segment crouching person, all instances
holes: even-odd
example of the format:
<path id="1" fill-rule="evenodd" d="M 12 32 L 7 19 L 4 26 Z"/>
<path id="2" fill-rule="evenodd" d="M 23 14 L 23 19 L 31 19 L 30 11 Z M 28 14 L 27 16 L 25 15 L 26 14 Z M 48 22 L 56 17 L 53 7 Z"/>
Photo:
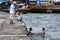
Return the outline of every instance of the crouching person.
<path id="1" fill-rule="evenodd" d="M 22 21 L 22 11 L 21 13 L 19 12 L 17 17 L 17 21 Z"/>

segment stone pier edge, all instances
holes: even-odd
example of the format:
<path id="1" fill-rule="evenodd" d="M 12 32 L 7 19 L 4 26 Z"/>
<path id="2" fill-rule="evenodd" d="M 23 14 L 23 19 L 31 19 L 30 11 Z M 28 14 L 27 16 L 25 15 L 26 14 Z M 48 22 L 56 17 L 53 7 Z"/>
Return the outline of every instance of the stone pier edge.
<path id="1" fill-rule="evenodd" d="M 18 36 L 27 37 L 27 35 L 0 35 L 0 37 L 8 37 L 6 36 L 13 37 Z"/>

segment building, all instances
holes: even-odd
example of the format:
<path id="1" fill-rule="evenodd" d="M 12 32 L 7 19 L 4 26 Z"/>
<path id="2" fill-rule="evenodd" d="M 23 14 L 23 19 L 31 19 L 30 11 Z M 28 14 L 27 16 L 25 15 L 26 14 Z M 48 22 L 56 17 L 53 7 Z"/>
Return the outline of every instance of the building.
<path id="1" fill-rule="evenodd" d="M 29 4 L 35 4 L 39 5 L 37 4 L 42 5 L 48 5 L 53 4 L 53 1 L 55 0 L 29 0 Z"/>

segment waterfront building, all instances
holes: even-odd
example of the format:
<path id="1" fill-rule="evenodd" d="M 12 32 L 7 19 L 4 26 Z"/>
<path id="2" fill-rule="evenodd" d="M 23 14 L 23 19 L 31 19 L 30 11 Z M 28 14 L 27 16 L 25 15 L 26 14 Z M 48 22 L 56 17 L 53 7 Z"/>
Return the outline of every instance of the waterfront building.
<path id="1" fill-rule="evenodd" d="M 12 1 L 21 1 L 28 4 L 37 5 L 53 5 L 53 2 L 56 0 L 9 0 Z"/>
<path id="2" fill-rule="evenodd" d="M 37 6 L 40 2 L 40 5 L 48 5 L 53 4 L 54 0 L 29 0 L 29 4 L 34 4 L 32 5 L 37 4 Z M 39 2 L 38 3 L 38 1 L 39 1 Z"/>

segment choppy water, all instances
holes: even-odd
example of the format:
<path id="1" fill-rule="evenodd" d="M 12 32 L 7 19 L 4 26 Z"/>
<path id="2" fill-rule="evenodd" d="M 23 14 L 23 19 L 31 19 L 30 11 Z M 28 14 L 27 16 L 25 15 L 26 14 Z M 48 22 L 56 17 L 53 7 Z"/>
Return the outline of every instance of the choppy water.
<path id="1" fill-rule="evenodd" d="M 27 28 L 33 27 L 31 28 L 33 28 L 33 32 L 36 32 L 37 33 L 41 31 L 42 27 L 45 27 L 46 29 L 46 36 L 45 40 L 49 40 L 47 39 L 52 40 L 60 40 L 60 14 L 51 14 L 53 13 L 49 14 L 50 13 L 46 14 L 39 14 L 35 13 L 31 14 L 33 13 L 29 13 L 27 14 L 23 14 L 23 20 L 26 24 Z M 35 36 L 31 38 L 34 38 L 31 40 L 41 40 L 42 39 L 43 40 L 40 36 L 36 35 Z"/>

